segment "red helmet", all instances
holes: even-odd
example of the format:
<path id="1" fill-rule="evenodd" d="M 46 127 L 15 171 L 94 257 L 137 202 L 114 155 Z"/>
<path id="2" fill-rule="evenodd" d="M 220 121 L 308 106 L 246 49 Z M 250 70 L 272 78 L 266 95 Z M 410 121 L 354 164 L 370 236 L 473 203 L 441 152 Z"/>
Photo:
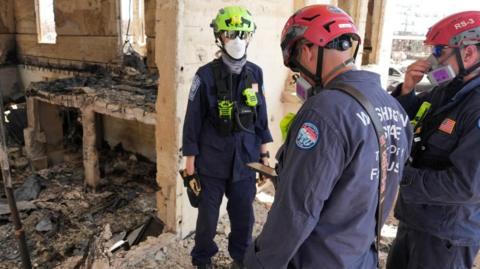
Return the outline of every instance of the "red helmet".
<path id="1" fill-rule="evenodd" d="M 452 47 L 459 47 L 462 45 L 480 44 L 480 11 L 466 11 L 451 15 L 438 22 L 429 29 L 424 44 L 429 45 L 440 45 Z"/>
<path id="2" fill-rule="evenodd" d="M 330 42 L 343 35 L 349 35 L 355 40 L 360 41 L 360 37 L 351 17 L 344 11 L 337 7 L 329 5 L 310 5 L 299 10 L 289 18 L 284 27 L 282 32 L 281 45 L 284 63 L 286 67 L 291 67 L 292 54 L 296 44 L 300 40 L 305 39 L 318 46 L 324 47 Z"/>

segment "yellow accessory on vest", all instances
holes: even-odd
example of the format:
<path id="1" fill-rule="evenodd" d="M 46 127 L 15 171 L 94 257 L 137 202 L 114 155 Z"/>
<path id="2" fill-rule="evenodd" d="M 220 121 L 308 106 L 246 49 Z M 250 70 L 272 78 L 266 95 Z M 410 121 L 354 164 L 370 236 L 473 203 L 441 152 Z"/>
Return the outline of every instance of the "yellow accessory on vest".
<path id="1" fill-rule="evenodd" d="M 247 106 L 253 107 L 257 106 L 258 102 L 257 95 L 255 91 L 251 88 L 248 88 L 243 91 L 243 94 L 246 98 L 246 102 Z"/>
<path id="2" fill-rule="evenodd" d="M 289 112 L 291 113 L 287 113 L 280 122 L 280 128 L 282 136 L 282 140 L 285 141 L 286 137 L 287 137 L 288 131 L 292 123 L 295 118 L 296 115 L 297 114 Z"/>

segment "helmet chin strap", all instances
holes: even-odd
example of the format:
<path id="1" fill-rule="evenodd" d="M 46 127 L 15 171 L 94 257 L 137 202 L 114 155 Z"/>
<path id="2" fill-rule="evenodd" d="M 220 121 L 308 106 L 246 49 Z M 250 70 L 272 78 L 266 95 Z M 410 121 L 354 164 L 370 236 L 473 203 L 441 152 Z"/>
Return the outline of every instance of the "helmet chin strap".
<path id="1" fill-rule="evenodd" d="M 322 47 L 318 47 L 318 53 L 317 60 L 316 73 L 314 74 L 302 65 L 300 63 L 296 58 L 296 57 L 292 59 L 292 63 L 294 64 L 297 69 L 303 73 L 313 81 L 314 81 L 315 85 L 313 86 L 318 86 L 323 87 L 322 82 L 321 74 L 322 72 L 323 52 L 323 48 Z"/>
<path id="2" fill-rule="evenodd" d="M 480 67 L 480 61 L 479 61 L 468 69 L 465 69 L 461 55 L 460 48 L 456 48 L 455 51 L 455 52 L 457 63 L 459 67 L 459 72 L 455 79 L 457 79 L 457 78 L 463 82 L 464 78 Z"/>
<path id="3" fill-rule="evenodd" d="M 354 58 L 350 58 L 334 67 L 333 69 L 329 71 L 327 75 L 325 75 L 325 79 L 323 80 L 321 78 L 317 80 L 317 76 L 321 76 L 321 68 L 319 69 L 318 63 L 317 66 L 317 71 L 320 70 L 320 72 L 317 72 L 317 75 L 315 75 L 305 68 L 298 63 L 296 63 L 296 66 L 304 73 L 316 83 L 315 85 L 321 87 L 319 88 L 324 88 L 323 81 L 327 81 L 328 81 L 330 77 L 336 73 L 336 72 L 345 67 L 352 65 L 354 62 Z"/>
<path id="4" fill-rule="evenodd" d="M 322 47 L 318 47 L 317 65 L 316 69 L 316 73 L 314 81 L 317 86 L 320 86 L 320 88 L 323 88 L 322 75 L 323 64 L 324 48 Z"/>
<path id="5" fill-rule="evenodd" d="M 465 69 L 459 48 L 455 48 L 454 52 L 456 57 L 457 64 L 459 68 L 459 73 L 445 86 L 448 91 L 452 96 L 458 92 L 466 83 L 464 80 L 466 76 L 470 75 L 473 72 L 480 67 L 480 61 L 475 64 L 469 68 Z"/>

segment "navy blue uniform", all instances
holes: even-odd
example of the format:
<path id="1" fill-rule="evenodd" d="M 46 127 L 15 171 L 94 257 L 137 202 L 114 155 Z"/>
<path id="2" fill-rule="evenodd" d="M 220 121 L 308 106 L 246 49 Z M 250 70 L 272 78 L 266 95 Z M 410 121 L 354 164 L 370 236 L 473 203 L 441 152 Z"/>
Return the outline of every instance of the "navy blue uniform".
<path id="1" fill-rule="evenodd" d="M 217 129 L 218 115 L 218 102 L 217 91 L 212 62 L 199 68 L 193 80 L 183 130 L 183 156 L 195 156 L 195 168 L 200 177 L 202 188 L 195 237 L 195 246 L 191 253 L 194 265 L 210 263 L 210 258 L 219 250 L 213 240 L 215 233 L 219 215 L 219 209 L 224 193 L 228 199 L 227 209 L 231 222 L 232 229 L 229 238 L 229 250 L 231 257 L 238 261 L 242 260 L 246 248 L 251 241 L 251 235 L 254 219 L 252 203 L 255 195 L 255 173 L 247 167 L 246 163 L 259 161 L 261 144 L 271 142 L 272 138 L 269 130 L 265 99 L 263 93 L 263 79 L 262 70 L 256 65 L 247 61 L 240 75 L 228 73 L 228 67 L 222 63 L 221 73 L 223 78 L 230 82 L 233 96 L 235 102 L 245 102 L 241 92 L 246 88 L 246 77 L 248 71 L 253 77 L 253 88 L 259 89 L 259 104 L 256 108 L 256 122 L 250 128 L 254 130 L 254 134 L 244 131 L 235 131 L 226 136 L 222 136 Z"/>
<path id="2" fill-rule="evenodd" d="M 374 129 L 367 114 L 356 100 L 340 91 L 324 89 L 306 101 L 298 113 L 290 128 L 287 139 L 281 150 L 277 155 L 278 163 L 279 182 L 274 202 L 262 232 L 247 251 L 245 262 L 247 268 L 374 268 L 376 264 L 376 253 L 374 247 L 379 178 L 378 155 L 378 143 Z M 409 155 L 412 135 L 408 117 L 402 107 L 380 87 L 379 75 L 365 71 L 348 71 L 334 78 L 334 82 L 340 82 L 351 85 L 360 90 L 374 106 L 386 133 L 388 149 L 388 174 L 383 213 L 384 218 L 388 215 L 393 203 L 406 159 Z"/>
<path id="3" fill-rule="evenodd" d="M 459 90 L 452 88 L 437 88 L 422 97 L 417 97 L 414 93 L 396 98 L 402 104 L 410 115 L 414 115 L 423 101 L 432 102 L 432 108 L 426 117 L 420 134 L 423 142 L 413 156 L 413 164 L 406 167 L 394 215 L 400 220 L 402 225 L 389 257 L 389 268 L 433 268 L 470 268 L 480 245 L 480 76 L 470 81 Z M 426 236 L 430 238 L 432 247 L 420 248 L 419 236 L 405 239 L 404 235 L 409 233 L 423 234 L 423 244 L 427 241 Z M 408 253 L 414 247 L 420 256 L 409 257 Z M 400 87 L 394 95 L 398 95 Z"/>

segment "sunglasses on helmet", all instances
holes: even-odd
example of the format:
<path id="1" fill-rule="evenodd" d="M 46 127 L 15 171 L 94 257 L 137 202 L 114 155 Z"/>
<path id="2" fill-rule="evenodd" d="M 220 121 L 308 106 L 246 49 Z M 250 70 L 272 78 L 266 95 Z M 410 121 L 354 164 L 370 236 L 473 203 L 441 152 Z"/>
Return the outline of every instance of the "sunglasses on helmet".
<path id="1" fill-rule="evenodd" d="M 243 40 L 250 38 L 252 35 L 252 33 L 250 32 L 234 30 L 230 30 L 226 31 L 223 31 L 222 33 L 226 38 L 230 39 L 234 39 L 237 37 L 238 37 Z"/>
<path id="2" fill-rule="evenodd" d="M 432 52 L 431 52 L 434 57 L 439 58 L 440 58 L 441 55 L 444 48 L 446 48 L 446 46 L 442 45 L 436 45 L 432 47 Z"/>

